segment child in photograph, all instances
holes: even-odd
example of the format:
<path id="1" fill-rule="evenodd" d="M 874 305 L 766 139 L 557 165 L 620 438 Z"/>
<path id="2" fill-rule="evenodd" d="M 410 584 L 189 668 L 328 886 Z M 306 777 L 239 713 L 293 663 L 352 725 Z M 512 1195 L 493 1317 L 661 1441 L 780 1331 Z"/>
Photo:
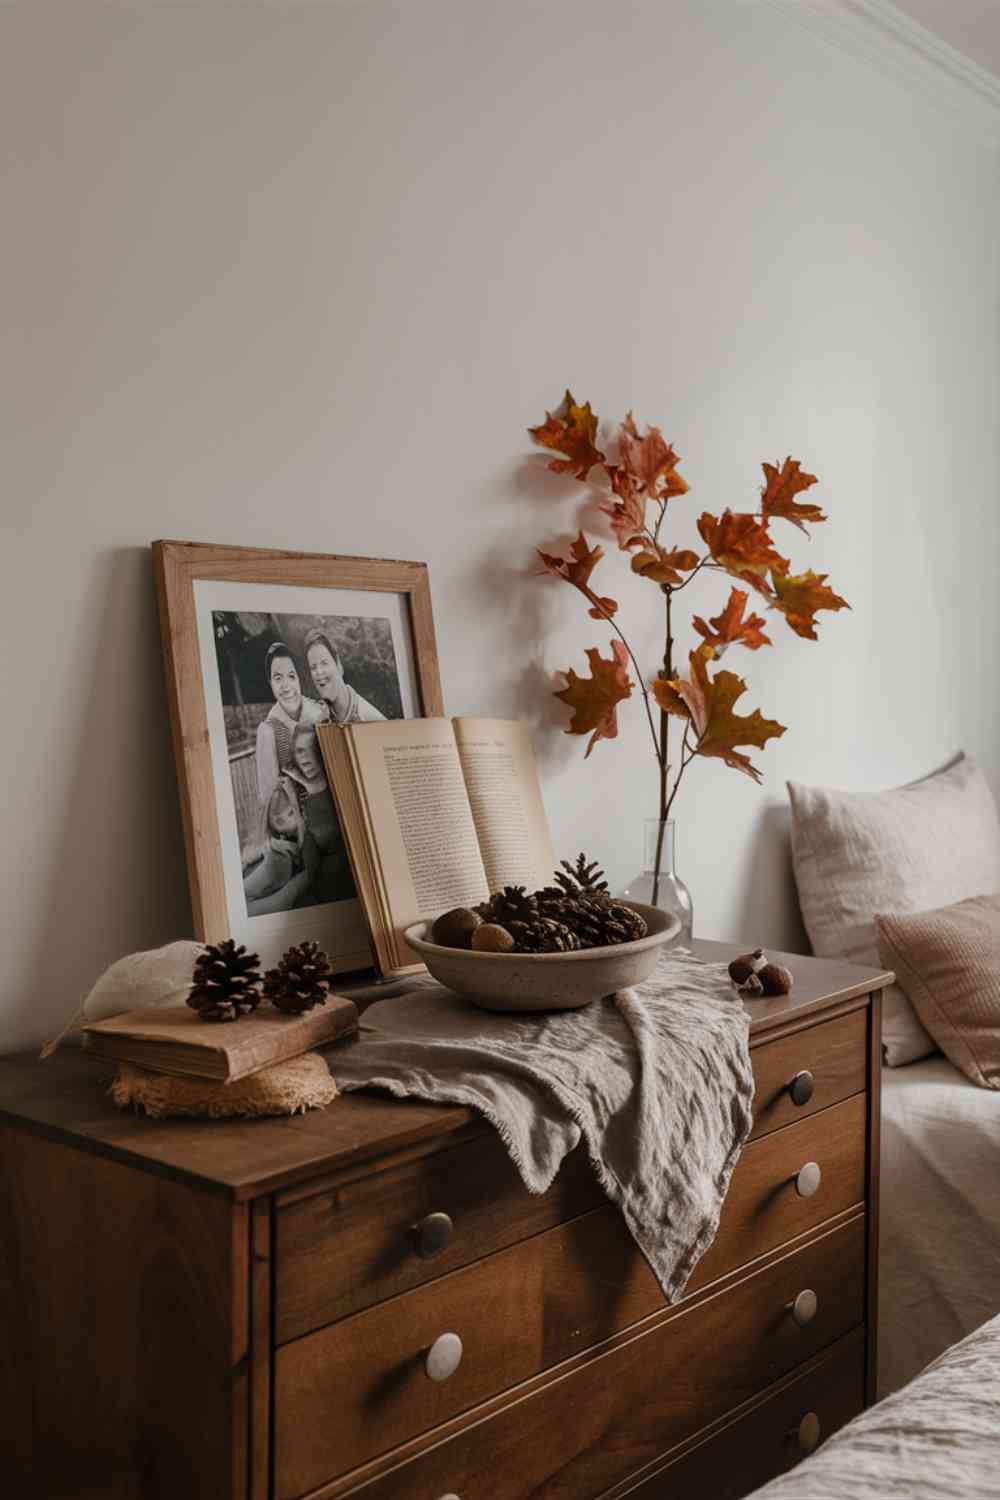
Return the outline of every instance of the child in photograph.
<path id="1" fill-rule="evenodd" d="M 353 898 L 355 891 L 343 837 L 323 766 L 315 728 L 311 723 L 300 722 L 293 733 L 291 747 L 291 762 L 287 775 L 300 789 L 300 799 L 308 835 L 314 840 L 319 852 L 319 861 L 312 888 L 313 897 L 319 903 Z"/>
<path id="2" fill-rule="evenodd" d="M 266 837 L 263 860 L 243 878 L 248 917 L 289 910 L 297 905 L 308 904 L 313 880 L 320 862 L 319 849 L 307 829 L 301 806 L 298 786 L 287 776 L 280 776 L 268 799 L 265 816 Z"/>
<path id="3" fill-rule="evenodd" d="M 256 738 L 256 770 L 258 795 L 262 804 L 268 801 L 281 773 L 287 769 L 291 760 L 291 740 L 296 726 L 301 722 L 314 724 L 328 718 L 326 705 L 303 696 L 299 674 L 290 649 L 283 642 L 275 641 L 268 649 L 265 661 L 265 672 L 275 701 L 267 716 L 258 726 Z"/>
<path id="4" fill-rule="evenodd" d="M 333 722 L 343 725 L 353 723 L 385 720 L 385 716 L 376 707 L 361 696 L 345 679 L 340 655 L 327 634 L 320 627 L 309 631 L 305 638 L 306 660 L 313 683 Z"/>

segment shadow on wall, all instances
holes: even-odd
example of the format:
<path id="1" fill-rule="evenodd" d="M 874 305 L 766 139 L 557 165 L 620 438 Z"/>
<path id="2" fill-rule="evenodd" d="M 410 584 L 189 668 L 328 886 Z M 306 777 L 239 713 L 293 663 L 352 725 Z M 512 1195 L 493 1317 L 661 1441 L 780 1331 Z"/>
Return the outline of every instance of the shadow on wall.
<path id="1" fill-rule="evenodd" d="M 808 955 L 812 950 L 801 917 L 791 856 L 791 814 L 789 806 L 775 803 L 765 807 L 758 820 L 752 845 L 752 857 L 745 863 L 743 887 L 737 894 L 737 930 L 725 935 L 731 940 Z"/>
<path id="2" fill-rule="evenodd" d="M 128 952 L 151 947 L 193 933 L 150 551 L 144 548 L 106 549 L 95 560 L 89 597 L 93 604 L 92 650 L 81 654 L 89 666 L 79 721 L 67 731 L 66 779 L 51 791 L 49 826 L 52 832 L 33 924 L 23 932 L 23 974 L 36 978 L 18 986 L 6 1011 L 14 1032 L 27 1040 L 52 1036 L 108 964 Z M 38 992 L 38 975 L 45 975 L 44 992 Z"/>

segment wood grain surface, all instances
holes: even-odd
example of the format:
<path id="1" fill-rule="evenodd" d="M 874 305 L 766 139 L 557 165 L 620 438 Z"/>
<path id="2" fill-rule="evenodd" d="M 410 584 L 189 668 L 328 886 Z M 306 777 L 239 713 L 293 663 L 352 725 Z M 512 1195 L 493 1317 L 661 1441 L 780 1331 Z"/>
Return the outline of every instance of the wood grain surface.
<path id="1" fill-rule="evenodd" d="M 519 1399 L 516 1395 L 488 1417 L 474 1408 L 451 1435 L 442 1429 L 411 1458 L 405 1446 L 373 1465 L 370 1480 L 363 1471 L 334 1481 L 343 1459 L 336 1426 L 320 1421 L 323 1360 L 310 1358 L 308 1380 L 287 1365 L 277 1400 L 289 1402 L 277 1442 L 276 1497 L 287 1500 L 312 1491 L 311 1500 L 338 1500 L 346 1493 L 364 1500 L 400 1500 L 400 1496 L 487 1495 L 500 1500 L 592 1500 L 758 1393 L 861 1323 L 864 1297 L 864 1221 L 860 1216 L 721 1291 L 648 1320 L 607 1348 L 601 1346 Z M 384 1389 L 374 1371 L 367 1380 L 362 1364 L 360 1393 L 340 1392 L 345 1405 L 341 1434 L 355 1426 L 357 1406 L 366 1402 L 377 1409 Z M 815 1322 L 799 1330 L 785 1310 L 804 1285 L 815 1288 L 821 1303 Z M 315 1339 L 317 1348 L 336 1331 L 325 1330 L 281 1351 L 282 1360 Z"/>
<path id="2" fill-rule="evenodd" d="M 151 1500 L 174 1495 L 190 1500 L 245 1500 L 247 1473 L 248 1214 L 243 1206 L 0 1126 L 0 1306 L 3 1310 L 4 1355 L 0 1363 L 0 1493 L 18 1500 Z"/>
<path id="3" fill-rule="evenodd" d="M 799 1424 L 810 1411 L 819 1418 L 821 1443 L 861 1411 L 864 1403 L 864 1360 L 862 1331 L 856 1330 L 838 1342 L 833 1351 L 811 1362 L 805 1372 L 780 1384 L 767 1398 L 693 1447 L 667 1467 L 659 1468 L 635 1488 L 630 1481 L 627 1490 L 629 1500 L 690 1500 L 694 1495 L 710 1500 L 740 1500 L 771 1479 L 794 1468 L 804 1456 L 797 1441 Z M 626 1491 L 614 1490 L 601 1500 L 615 1500 Z"/>
<path id="4" fill-rule="evenodd" d="M 580 1147 L 564 1162 L 553 1186 L 543 1195 L 528 1194 L 500 1139 L 492 1134 L 380 1173 L 371 1173 L 279 1209 L 276 1215 L 276 1324 L 279 1343 L 424 1283 L 607 1202 Z M 430 1260 L 420 1257 L 412 1229 L 425 1215 L 446 1212 L 454 1226 L 448 1246 Z M 352 1267 L 353 1275 L 344 1277 L 344 1266 Z"/>

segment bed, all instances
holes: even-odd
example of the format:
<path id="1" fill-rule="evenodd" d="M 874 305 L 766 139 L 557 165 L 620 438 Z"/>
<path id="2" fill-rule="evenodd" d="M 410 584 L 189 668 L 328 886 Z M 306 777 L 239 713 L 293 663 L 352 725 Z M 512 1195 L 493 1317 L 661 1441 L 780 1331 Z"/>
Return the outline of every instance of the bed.
<path id="1" fill-rule="evenodd" d="M 754 1492 L 753 1500 L 947 1500 L 995 1500 L 1000 1488 L 1000 1318 L 994 1319 L 950 1349 L 909 1385 L 856 1417 L 792 1471 Z"/>
<path id="2" fill-rule="evenodd" d="M 1000 1311 L 1000 1092 L 977 1087 L 940 1054 L 897 1068 L 882 1069 L 882 1113 L 879 1299 L 879 1393 L 883 1396 L 900 1388 L 941 1352 Z"/>

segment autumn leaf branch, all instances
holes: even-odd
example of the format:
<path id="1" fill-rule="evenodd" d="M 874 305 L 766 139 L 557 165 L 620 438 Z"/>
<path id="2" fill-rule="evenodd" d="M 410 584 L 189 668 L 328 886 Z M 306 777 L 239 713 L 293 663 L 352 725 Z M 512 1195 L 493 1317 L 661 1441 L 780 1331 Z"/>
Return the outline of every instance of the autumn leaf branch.
<path id="1" fill-rule="evenodd" d="M 610 462 L 596 444 L 599 421 L 588 403 L 578 404 L 568 390 L 559 408 L 530 433 L 537 444 L 556 453 L 547 467 L 587 484 L 598 465 L 606 479 L 601 506 L 620 551 L 630 555 L 631 573 L 657 585 L 664 600 L 664 649 L 660 666 L 648 687 L 634 650 L 617 620 L 618 601 L 593 591 L 590 580 L 605 550 L 579 533 L 566 558 L 538 551 L 547 571 L 573 585 L 588 600 L 590 617 L 608 622 L 614 634 L 609 658 L 588 647 L 589 678 L 566 670 L 566 687 L 554 694 L 573 711 L 566 733 L 589 734 L 587 757 L 598 740 L 618 737 L 617 707 L 639 686 L 658 766 L 660 826 L 653 891 L 659 878 L 664 829 L 686 769 L 696 757 L 719 759 L 760 783 L 760 772 L 740 747 L 762 748 L 786 729 L 758 712 L 737 715 L 733 707 L 747 685 L 731 670 L 708 671 L 733 644 L 754 651 L 772 643 L 764 631 L 765 619 L 747 610 L 751 590 L 801 638 L 816 640 L 816 613 L 850 607 L 826 583 L 827 575 L 807 571 L 793 576 L 790 561 L 774 548 L 769 525 L 780 518 L 803 530 L 827 519 L 819 505 L 796 498 L 818 481 L 789 456 L 780 467 L 765 462 L 759 509 L 745 512 L 702 513 L 696 525 L 706 550 L 702 556 L 686 548 L 669 547 L 660 539 L 670 505 L 690 488 L 678 471 L 679 456 L 654 425 L 641 435 L 629 411 L 617 431 L 618 463 Z M 672 599 L 703 570 L 727 574 L 738 582 L 720 614 L 706 621 L 693 615 L 692 625 L 702 642 L 689 654 L 690 676 L 675 674 Z M 679 768 L 669 786 L 669 718 L 684 719 Z M 647 512 L 651 503 L 657 511 L 651 528 Z M 653 700 L 659 709 L 659 729 L 654 720 Z"/>

